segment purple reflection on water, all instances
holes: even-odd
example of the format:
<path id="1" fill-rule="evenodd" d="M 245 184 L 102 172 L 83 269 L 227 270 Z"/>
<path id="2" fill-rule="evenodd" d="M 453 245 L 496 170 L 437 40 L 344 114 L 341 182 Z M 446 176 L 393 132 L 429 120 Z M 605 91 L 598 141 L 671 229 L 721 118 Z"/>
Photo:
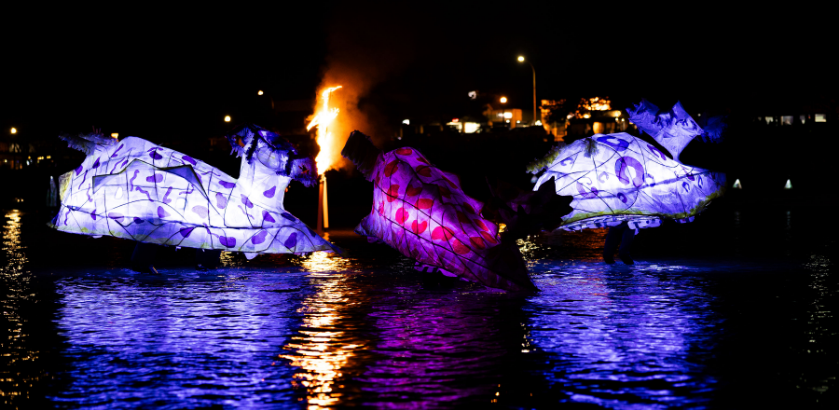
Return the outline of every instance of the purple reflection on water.
<path id="1" fill-rule="evenodd" d="M 565 392 L 570 402 L 581 402 L 610 407 L 657 407 L 707 404 L 709 398 L 701 393 L 712 388 L 717 381 L 705 372 L 703 361 L 708 357 L 700 353 L 713 339 L 715 320 L 712 315 L 713 298 L 703 292 L 696 278 L 674 275 L 674 265 L 641 263 L 632 268 L 624 267 L 610 268 L 600 263 L 570 262 L 559 264 L 536 267 L 547 271 L 536 284 L 544 291 L 532 298 L 525 309 L 531 313 L 527 341 L 522 351 L 528 353 L 547 354 L 550 358 L 550 367 L 544 374 L 548 381 Z"/>
<path id="2" fill-rule="evenodd" d="M 59 331 L 67 340 L 65 356 L 72 360 L 72 370 L 63 376 L 71 380 L 66 389 L 53 399 L 57 404 L 68 403 L 90 407 L 134 406 L 139 407 L 191 407 L 223 404 L 249 407 L 279 402 L 296 403 L 296 398 L 290 382 L 294 370 L 284 365 L 278 355 L 296 324 L 294 309 L 300 296 L 300 288 L 289 288 L 301 275 L 284 272 L 282 281 L 277 280 L 278 275 L 249 272 L 205 276 L 184 272 L 161 278 L 136 278 L 119 272 L 89 278 L 67 277 L 56 282 L 63 306 L 57 314 Z"/>
<path id="3" fill-rule="evenodd" d="M 507 353 L 507 347 L 499 337 L 499 320 L 495 315 L 496 309 L 485 309 L 481 299 L 488 299 L 491 307 L 498 298 L 505 299 L 503 292 L 484 288 L 428 293 L 417 287 L 400 287 L 391 295 L 379 298 L 369 314 L 370 321 L 379 332 L 379 343 L 371 349 L 378 359 L 367 366 L 367 372 L 360 378 L 365 385 L 364 389 L 372 394 L 364 401 L 366 405 L 383 408 L 443 408 L 455 406 L 458 400 L 487 397 L 483 403 L 489 404 L 497 389 L 499 359 Z"/>

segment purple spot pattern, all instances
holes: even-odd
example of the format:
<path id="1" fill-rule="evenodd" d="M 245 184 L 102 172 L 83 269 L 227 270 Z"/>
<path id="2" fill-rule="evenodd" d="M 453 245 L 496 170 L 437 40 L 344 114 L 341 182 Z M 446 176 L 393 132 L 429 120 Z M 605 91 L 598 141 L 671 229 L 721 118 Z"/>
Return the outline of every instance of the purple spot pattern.
<path id="1" fill-rule="evenodd" d="M 122 143 L 117 149 L 111 156 L 111 158 L 116 158 L 119 152 L 123 147 Z"/>
<path id="2" fill-rule="evenodd" d="M 284 243 L 284 247 L 291 249 L 295 247 L 297 243 L 297 232 L 294 232 L 288 237 Z"/>
<path id="3" fill-rule="evenodd" d="M 272 215 L 266 210 L 264 210 L 263 213 L 263 220 L 269 222 L 273 223 L 277 221 L 272 217 Z"/>
<path id="4" fill-rule="evenodd" d="M 139 170 L 135 170 L 133 176 L 130 180 L 129 182 L 130 190 L 134 190 L 134 187 L 133 182 L 137 177 L 139 173 Z"/>
<path id="5" fill-rule="evenodd" d="M 227 205 L 228 201 L 226 197 L 220 193 L 216 193 L 215 200 L 216 198 L 216 204 L 219 209 L 225 209 Z"/>
<path id="6" fill-rule="evenodd" d="M 219 240 L 222 245 L 226 247 L 231 248 L 236 246 L 236 239 L 235 237 L 231 237 L 219 236 Z"/>
<path id="7" fill-rule="evenodd" d="M 271 188 L 270 189 L 263 192 L 263 195 L 268 198 L 273 198 L 276 192 L 277 187 L 275 186 Z"/>
<path id="8" fill-rule="evenodd" d="M 173 200 L 169 199 L 169 195 L 170 195 L 173 188 L 171 187 L 169 187 L 166 192 L 166 193 L 161 201 L 167 204 L 171 203 L 172 201 Z"/>
<path id="9" fill-rule="evenodd" d="M 268 233 L 268 231 L 262 230 L 251 238 L 251 242 L 255 245 L 260 244 L 264 242 Z"/>
<path id="10" fill-rule="evenodd" d="M 86 180 L 86 176 L 88 172 L 89 171 L 85 171 L 83 177 L 82 181 L 79 185 L 78 189 L 81 189 L 81 187 L 84 183 Z"/>
<path id="11" fill-rule="evenodd" d="M 134 189 L 146 195 L 149 201 L 153 201 L 152 200 L 148 191 L 146 191 L 140 187 L 139 186 L 135 186 Z"/>
<path id="12" fill-rule="evenodd" d="M 196 214 L 205 219 L 209 217 L 209 209 L 203 206 L 195 206 L 192 208 L 192 212 Z"/>

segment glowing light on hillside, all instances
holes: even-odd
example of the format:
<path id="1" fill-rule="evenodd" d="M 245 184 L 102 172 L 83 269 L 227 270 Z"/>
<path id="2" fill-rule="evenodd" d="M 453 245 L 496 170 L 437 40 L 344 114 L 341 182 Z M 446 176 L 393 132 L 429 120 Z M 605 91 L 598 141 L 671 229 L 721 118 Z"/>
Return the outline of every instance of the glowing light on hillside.
<path id="1" fill-rule="evenodd" d="M 589 100 L 590 104 L 590 109 L 593 111 L 606 111 L 611 110 L 610 100 L 607 98 L 594 97 Z"/>

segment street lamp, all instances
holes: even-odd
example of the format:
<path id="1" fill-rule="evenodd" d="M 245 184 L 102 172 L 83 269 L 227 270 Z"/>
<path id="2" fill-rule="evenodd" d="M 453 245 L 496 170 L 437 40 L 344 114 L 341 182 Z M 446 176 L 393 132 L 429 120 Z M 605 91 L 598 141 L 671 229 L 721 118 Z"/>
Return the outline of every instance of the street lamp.
<path id="1" fill-rule="evenodd" d="M 535 124 L 537 116 L 537 111 L 536 88 L 536 78 L 535 69 L 532 63 L 527 61 L 531 67 L 533 75 L 533 124 Z M 525 60 L 524 56 L 518 56 L 517 60 L 521 63 L 526 61 Z"/>
<path id="2" fill-rule="evenodd" d="M 271 105 L 271 108 L 273 111 L 274 107 L 274 103 L 273 98 L 269 93 L 268 97 Z M 257 96 L 262 96 L 266 93 L 262 90 L 258 90 L 257 94 L 259 95 Z"/>
<path id="3" fill-rule="evenodd" d="M 14 152 L 14 156 L 12 164 L 12 169 L 17 169 L 17 165 L 19 161 L 18 158 L 18 153 L 21 153 L 20 143 L 19 141 L 16 143 L 11 144 L 11 152 Z M 13 126 L 10 130 L 10 134 L 13 135 L 17 134 L 18 130 L 14 127 Z"/>
<path id="4" fill-rule="evenodd" d="M 228 123 L 231 122 L 231 117 L 228 115 L 227 114 L 224 118 L 224 122 Z"/>
<path id="5" fill-rule="evenodd" d="M 500 103 L 505 104 L 503 103 L 507 103 L 507 98 L 502 96 L 500 99 Z"/>

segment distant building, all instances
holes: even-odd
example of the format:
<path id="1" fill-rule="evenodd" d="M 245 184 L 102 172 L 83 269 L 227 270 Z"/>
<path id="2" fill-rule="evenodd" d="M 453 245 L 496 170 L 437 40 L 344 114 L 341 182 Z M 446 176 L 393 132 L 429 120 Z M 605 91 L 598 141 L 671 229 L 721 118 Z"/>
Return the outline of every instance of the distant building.
<path id="1" fill-rule="evenodd" d="M 35 148 L 30 144 L 13 140 L 7 140 L 5 141 L 0 141 L 0 169 L 24 169 L 24 167 L 38 163 L 45 160 L 50 160 L 51 156 L 42 157 L 34 156 L 35 152 Z"/>
<path id="2" fill-rule="evenodd" d="M 605 134 L 626 131 L 631 125 L 626 114 L 620 110 L 612 110 L 609 98 L 594 97 L 581 99 L 570 102 L 564 99 L 560 100 L 542 100 L 541 110 L 541 124 L 554 138 L 556 142 L 569 142 L 595 134 Z"/>
<path id="3" fill-rule="evenodd" d="M 521 109 L 511 108 L 507 108 L 503 109 L 495 109 L 484 111 L 487 118 L 488 125 L 491 127 L 499 127 L 512 129 L 523 124 L 523 114 Z"/>

